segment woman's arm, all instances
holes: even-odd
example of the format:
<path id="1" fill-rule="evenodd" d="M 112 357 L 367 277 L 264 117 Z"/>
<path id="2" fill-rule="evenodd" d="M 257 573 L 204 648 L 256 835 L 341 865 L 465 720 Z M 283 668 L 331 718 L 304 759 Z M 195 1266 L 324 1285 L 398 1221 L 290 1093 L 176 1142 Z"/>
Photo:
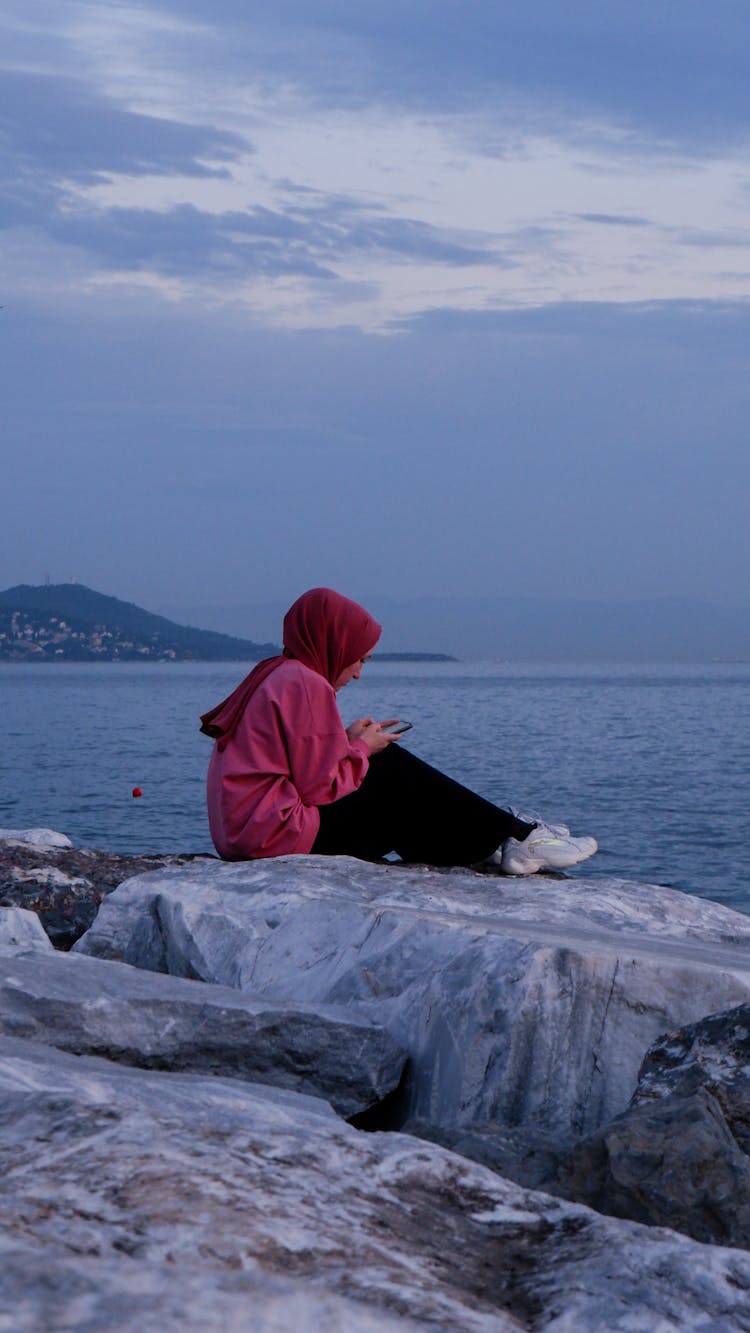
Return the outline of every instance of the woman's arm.
<path id="1" fill-rule="evenodd" d="M 350 794 L 359 787 L 367 772 L 370 752 L 361 738 L 350 743 L 342 725 L 340 732 L 316 733 L 288 738 L 291 779 L 304 805 L 317 805 L 328 804 Z"/>
<path id="2" fill-rule="evenodd" d="M 285 733 L 291 780 L 305 805 L 329 804 L 353 792 L 361 785 L 368 768 L 370 755 L 386 747 L 393 738 L 380 730 L 382 725 L 366 718 L 353 723 L 349 732 L 344 729 L 333 688 L 322 678 L 306 672 L 296 683 L 304 690 L 304 696 L 298 695 L 289 711 L 290 702 L 287 698 Z"/>

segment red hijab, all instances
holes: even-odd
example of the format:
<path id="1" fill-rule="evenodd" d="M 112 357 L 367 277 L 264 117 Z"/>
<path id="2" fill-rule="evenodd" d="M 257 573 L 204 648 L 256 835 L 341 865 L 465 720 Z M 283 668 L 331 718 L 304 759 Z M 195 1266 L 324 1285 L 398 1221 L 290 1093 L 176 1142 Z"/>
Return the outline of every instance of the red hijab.
<path id="1" fill-rule="evenodd" d="M 333 686 L 342 672 L 373 649 L 381 634 L 381 626 L 363 607 L 331 589 L 315 588 L 303 594 L 288 611 L 283 621 L 283 654 L 262 660 L 225 700 L 201 717 L 201 731 L 217 740 L 222 749 L 237 727 L 251 697 L 267 676 L 286 660 L 298 660 L 321 675 Z"/>

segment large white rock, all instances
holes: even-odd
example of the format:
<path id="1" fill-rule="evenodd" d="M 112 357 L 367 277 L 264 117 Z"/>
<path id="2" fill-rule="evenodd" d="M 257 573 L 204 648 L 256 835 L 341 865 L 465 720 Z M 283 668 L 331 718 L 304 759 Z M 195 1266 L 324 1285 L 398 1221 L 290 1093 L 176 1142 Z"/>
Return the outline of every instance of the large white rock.
<path id="1" fill-rule="evenodd" d="M 341 1004 L 375 1018 L 411 1053 L 414 1074 L 410 1113 L 423 1123 L 444 1128 L 489 1125 L 525 1129 L 562 1145 L 597 1128 L 628 1105 L 646 1049 L 661 1033 L 750 998 L 750 918 L 713 903 L 664 888 L 612 879 L 502 878 L 467 872 L 441 873 L 413 867 L 371 865 L 350 858 L 292 857 L 273 861 L 233 864 L 210 863 L 138 877 L 124 883 L 104 902 L 93 926 L 75 948 L 83 952 L 295 1002 Z"/>
<path id="2" fill-rule="evenodd" d="M 0 907 L 0 955 L 28 952 L 53 954 L 53 947 L 36 914 L 26 909 Z"/>
<path id="3" fill-rule="evenodd" d="M 6 842 L 43 847 L 71 848 L 73 844 L 66 835 L 44 827 L 19 829 L 0 828 L 0 842 Z"/>
<path id="4" fill-rule="evenodd" d="M 32 914 L 0 908 L 0 964 L 0 1035 L 39 1041 L 76 1054 L 96 1055 L 149 1069 L 188 1070 L 265 1083 L 324 1098 L 344 1117 L 363 1113 L 397 1089 L 407 1057 L 392 1036 L 366 1016 L 330 1006 L 256 999 L 233 989 L 147 972 L 127 965 L 54 951 L 37 920 L 32 917 L 45 943 L 47 954 L 40 958 L 38 941 L 32 932 L 31 944 L 16 928 L 16 947 L 3 946 L 3 921 L 9 917 L 24 918 Z"/>
<path id="5" fill-rule="evenodd" d="M 443 1149 L 397 1134 L 364 1135 L 336 1118 L 325 1103 L 290 1093 L 195 1075 L 143 1072 L 9 1038 L 0 1051 L 0 1263 L 0 1329 L 118 1329 L 125 1333 L 170 1333 L 187 1328 L 205 1333 L 370 1333 L 433 1328 L 465 1333 L 510 1333 L 531 1328 L 566 1333 L 740 1329 L 750 1327 L 750 1256 L 738 1251 L 707 1247 L 665 1231 L 599 1217 L 588 1209 L 523 1189 Z"/>

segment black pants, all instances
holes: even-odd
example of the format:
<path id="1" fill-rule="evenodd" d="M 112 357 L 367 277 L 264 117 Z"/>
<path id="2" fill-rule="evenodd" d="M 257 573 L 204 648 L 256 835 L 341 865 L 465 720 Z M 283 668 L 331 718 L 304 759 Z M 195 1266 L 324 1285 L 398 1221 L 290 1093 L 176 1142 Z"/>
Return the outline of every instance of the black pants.
<path id="1" fill-rule="evenodd" d="M 526 824 L 436 770 L 395 743 L 371 758 L 367 775 L 357 791 L 329 805 L 319 806 L 320 829 L 311 852 L 330 855 L 345 854 L 375 861 L 395 851 L 403 860 L 437 865 L 473 865 L 493 853 L 508 836 L 523 840 L 535 825 Z"/>

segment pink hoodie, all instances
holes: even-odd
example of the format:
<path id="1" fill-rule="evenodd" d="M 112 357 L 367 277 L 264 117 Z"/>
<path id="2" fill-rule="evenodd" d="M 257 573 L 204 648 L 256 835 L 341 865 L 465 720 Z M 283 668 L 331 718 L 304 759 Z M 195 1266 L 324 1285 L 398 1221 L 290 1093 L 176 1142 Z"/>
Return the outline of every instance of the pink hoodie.
<path id="1" fill-rule="evenodd" d="M 334 683 L 342 671 L 375 647 L 381 628 L 362 608 L 329 589 L 315 589 L 301 597 L 286 616 L 284 628 L 285 655 L 261 663 L 224 702 L 203 716 L 203 730 L 216 738 L 207 778 L 208 815 L 212 839 L 220 856 L 230 861 L 310 852 L 320 827 L 317 807 L 340 799 L 358 788 L 368 770 L 369 750 L 363 740 L 349 741 L 337 707 Z"/>

